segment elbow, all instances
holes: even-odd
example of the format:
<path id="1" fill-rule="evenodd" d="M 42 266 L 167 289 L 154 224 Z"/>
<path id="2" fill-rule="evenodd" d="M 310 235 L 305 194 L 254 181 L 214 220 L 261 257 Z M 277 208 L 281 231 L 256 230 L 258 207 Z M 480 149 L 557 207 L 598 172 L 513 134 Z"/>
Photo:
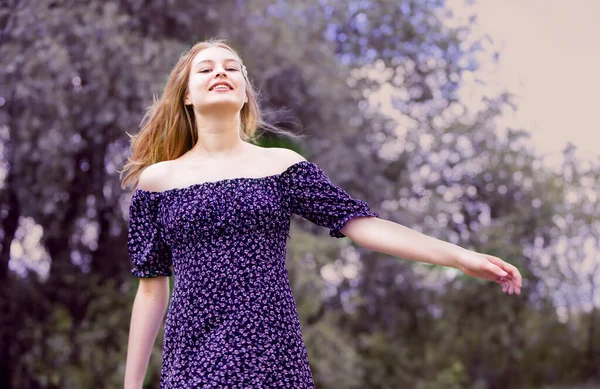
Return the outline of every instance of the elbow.
<path id="1" fill-rule="evenodd" d="M 153 301 L 159 303 L 166 304 L 168 302 L 170 291 L 169 277 L 159 276 L 160 277 L 144 278 L 140 278 L 137 295 L 145 300 Z"/>

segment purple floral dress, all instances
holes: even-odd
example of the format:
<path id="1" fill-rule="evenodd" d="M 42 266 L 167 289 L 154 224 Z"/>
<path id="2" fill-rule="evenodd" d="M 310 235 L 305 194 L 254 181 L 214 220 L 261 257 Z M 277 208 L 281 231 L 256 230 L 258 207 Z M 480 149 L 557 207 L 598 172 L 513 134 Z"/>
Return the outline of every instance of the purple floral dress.
<path id="1" fill-rule="evenodd" d="M 157 192 L 136 189 L 132 195 L 129 212 L 128 251 L 134 266 L 131 272 L 138 277 L 172 276 L 174 268 L 174 285 L 165 324 L 160 385 L 161 389 L 204 388 L 315 388 L 301 332 L 299 319 L 286 268 L 286 247 L 292 213 L 330 229 L 330 236 L 338 238 L 346 237 L 339 231 L 350 218 L 364 216 L 379 217 L 366 202 L 354 198 L 333 183 L 315 163 L 300 160 L 279 174 L 256 178 L 238 177 Z"/>

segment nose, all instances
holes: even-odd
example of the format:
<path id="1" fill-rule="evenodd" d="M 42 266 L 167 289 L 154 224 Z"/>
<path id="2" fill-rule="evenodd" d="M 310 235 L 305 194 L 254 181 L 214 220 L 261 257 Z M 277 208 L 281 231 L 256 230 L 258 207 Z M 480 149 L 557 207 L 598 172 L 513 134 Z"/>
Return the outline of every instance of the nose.
<path id="1" fill-rule="evenodd" d="M 225 69 L 221 69 L 216 71 L 215 77 L 220 77 L 222 76 L 227 77 Z"/>

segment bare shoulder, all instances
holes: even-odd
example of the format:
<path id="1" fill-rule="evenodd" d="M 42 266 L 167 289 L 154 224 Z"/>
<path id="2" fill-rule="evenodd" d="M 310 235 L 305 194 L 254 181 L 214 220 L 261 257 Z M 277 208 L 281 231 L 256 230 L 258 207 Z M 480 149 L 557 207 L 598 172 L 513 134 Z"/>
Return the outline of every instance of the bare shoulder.
<path id="1" fill-rule="evenodd" d="M 271 149 L 273 153 L 274 163 L 277 163 L 281 170 L 285 170 L 290 166 L 294 164 L 303 161 L 307 160 L 300 154 L 293 150 L 285 148 L 280 148 L 274 147 L 269 149 Z"/>
<path id="2" fill-rule="evenodd" d="M 171 172 L 171 166 L 170 161 L 164 161 L 156 163 L 145 168 L 140 175 L 137 188 L 148 191 L 160 191 L 164 190 L 163 185 L 164 187 L 165 182 L 168 182 L 168 178 Z"/>

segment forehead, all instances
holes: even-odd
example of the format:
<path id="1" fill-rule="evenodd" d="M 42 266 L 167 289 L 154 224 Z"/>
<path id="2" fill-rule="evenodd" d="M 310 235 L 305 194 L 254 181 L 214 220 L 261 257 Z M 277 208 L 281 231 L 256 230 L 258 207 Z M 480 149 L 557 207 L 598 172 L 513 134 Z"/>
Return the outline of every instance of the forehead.
<path id="1" fill-rule="evenodd" d="M 201 51 L 197 53 L 192 62 L 192 67 L 202 62 L 210 61 L 214 62 L 218 62 L 235 61 L 241 63 L 239 57 L 229 50 L 224 48 L 218 47 L 211 47 Z"/>

